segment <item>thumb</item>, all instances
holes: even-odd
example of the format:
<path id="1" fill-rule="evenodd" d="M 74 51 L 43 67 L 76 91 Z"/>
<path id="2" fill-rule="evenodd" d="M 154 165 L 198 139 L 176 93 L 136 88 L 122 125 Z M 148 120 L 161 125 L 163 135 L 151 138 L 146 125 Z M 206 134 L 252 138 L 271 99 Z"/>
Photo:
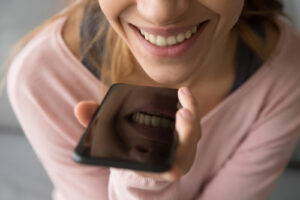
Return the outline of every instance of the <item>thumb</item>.
<path id="1" fill-rule="evenodd" d="M 96 101 L 80 101 L 74 108 L 74 114 L 77 119 L 81 125 L 82 125 L 86 128 L 88 125 L 93 116 L 97 109 L 99 105 Z"/>

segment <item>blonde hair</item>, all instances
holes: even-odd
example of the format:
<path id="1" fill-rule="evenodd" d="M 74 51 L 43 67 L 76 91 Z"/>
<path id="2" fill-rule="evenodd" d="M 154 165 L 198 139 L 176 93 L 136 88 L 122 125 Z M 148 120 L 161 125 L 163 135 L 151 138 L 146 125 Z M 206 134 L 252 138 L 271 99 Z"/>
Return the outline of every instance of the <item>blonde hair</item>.
<path id="1" fill-rule="evenodd" d="M 80 54 L 80 61 L 86 56 L 101 73 L 101 80 L 108 84 L 114 83 L 130 74 L 134 69 L 134 67 L 138 64 L 128 47 L 111 27 L 104 16 L 103 23 L 97 32 L 87 41 L 82 41 L 84 51 Z M 275 17 L 278 15 L 284 15 L 282 3 L 278 0 L 247 0 L 239 20 L 235 27 L 235 29 L 239 35 L 245 42 L 252 49 L 264 60 L 268 58 L 272 50 L 266 48 L 266 41 L 252 29 L 249 24 L 261 21 L 268 23 L 278 29 L 275 22 Z M 33 37 L 47 26 L 59 18 L 71 16 L 80 9 L 86 8 L 87 10 L 98 9 L 98 12 L 101 12 L 99 6 L 98 1 L 94 0 L 82 0 L 81 2 L 77 3 L 64 12 L 60 13 L 49 19 L 31 32 L 19 41 L 12 52 L 9 60 L 8 61 L 8 65 L 10 64 L 15 56 Z M 98 54 L 96 46 L 97 41 L 105 36 L 105 49 L 101 61 L 97 58 Z M 1 90 L 3 88 L 6 80 L 6 75 L 0 86 Z"/>

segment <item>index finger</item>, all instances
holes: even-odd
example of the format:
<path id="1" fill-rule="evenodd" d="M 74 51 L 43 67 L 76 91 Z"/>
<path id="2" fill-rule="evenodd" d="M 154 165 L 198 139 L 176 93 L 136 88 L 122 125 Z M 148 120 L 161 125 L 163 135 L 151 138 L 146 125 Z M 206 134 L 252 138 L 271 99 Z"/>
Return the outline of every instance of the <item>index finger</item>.
<path id="1" fill-rule="evenodd" d="M 180 87 L 178 91 L 178 97 L 181 104 L 183 108 L 185 108 L 189 110 L 192 114 L 195 119 L 199 119 L 199 111 L 197 102 L 190 90 L 186 87 Z"/>

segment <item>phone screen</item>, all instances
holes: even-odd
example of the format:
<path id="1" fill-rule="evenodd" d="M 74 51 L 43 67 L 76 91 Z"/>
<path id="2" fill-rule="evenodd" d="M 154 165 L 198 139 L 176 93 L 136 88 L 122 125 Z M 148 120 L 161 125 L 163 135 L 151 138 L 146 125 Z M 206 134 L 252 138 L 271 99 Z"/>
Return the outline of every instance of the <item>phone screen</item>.
<path id="1" fill-rule="evenodd" d="M 132 169 L 145 171 L 160 172 L 166 171 L 171 167 L 174 157 L 177 140 L 177 134 L 175 130 L 175 115 L 178 103 L 177 89 L 143 86 L 124 84 L 114 84 L 109 89 L 101 104 L 94 115 L 88 127 L 85 131 L 73 154 L 73 159 L 77 162 L 85 164 Z"/>

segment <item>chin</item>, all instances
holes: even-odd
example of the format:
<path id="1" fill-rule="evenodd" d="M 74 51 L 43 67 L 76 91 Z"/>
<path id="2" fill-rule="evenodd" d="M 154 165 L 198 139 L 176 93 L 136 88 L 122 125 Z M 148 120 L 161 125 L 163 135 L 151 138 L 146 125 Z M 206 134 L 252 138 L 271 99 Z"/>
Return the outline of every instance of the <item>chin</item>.
<path id="1" fill-rule="evenodd" d="M 142 69 L 147 75 L 149 77 L 157 83 L 166 85 L 171 87 L 175 87 L 179 85 L 184 85 L 190 79 L 194 76 L 196 72 L 199 65 L 199 59 L 191 59 L 192 56 L 185 57 L 171 58 L 162 58 L 146 55 L 142 55 L 138 52 L 132 51 L 139 65 L 140 69 Z"/>
<path id="2" fill-rule="evenodd" d="M 179 72 L 179 71 L 175 69 L 169 70 L 161 70 L 148 69 L 150 70 L 144 69 L 146 73 L 151 79 L 160 84 L 167 85 L 165 86 L 173 87 L 175 86 L 183 83 L 189 79 L 189 76 L 187 72 Z"/>
<path id="3" fill-rule="evenodd" d="M 160 84 L 172 87 L 173 86 L 181 83 L 182 82 L 181 79 L 176 78 L 178 77 L 174 77 L 158 76 L 160 77 L 154 76 L 150 76 L 151 79 Z"/>

